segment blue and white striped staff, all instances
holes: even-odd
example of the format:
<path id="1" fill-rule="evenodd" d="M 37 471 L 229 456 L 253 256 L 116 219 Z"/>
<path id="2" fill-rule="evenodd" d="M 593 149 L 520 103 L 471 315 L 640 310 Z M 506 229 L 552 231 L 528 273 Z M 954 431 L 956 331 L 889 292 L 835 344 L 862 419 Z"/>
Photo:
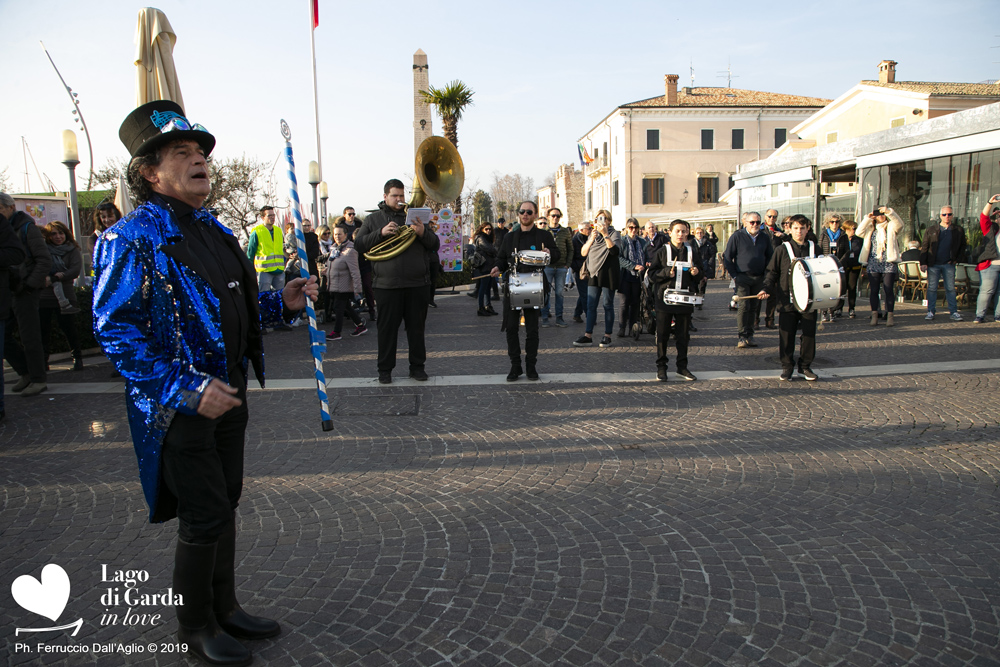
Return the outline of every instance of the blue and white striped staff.
<path id="1" fill-rule="evenodd" d="M 333 422 L 331 418 L 326 390 L 326 382 L 322 364 L 326 346 L 324 333 L 318 329 L 317 325 L 313 300 L 307 296 L 306 301 L 306 309 L 309 323 L 310 347 L 315 366 L 315 377 L 318 397 L 320 402 L 323 432 L 333 430 Z M 290 195 L 295 223 L 295 227 L 301 278 L 309 279 L 307 251 L 302 226 L 302 221 L 295 172 L 290 128 L 284 119 L 281 119 L 281 133 L 286 143 L 285 151 L 288 167 L 288 175 L 290 183 Z"/>

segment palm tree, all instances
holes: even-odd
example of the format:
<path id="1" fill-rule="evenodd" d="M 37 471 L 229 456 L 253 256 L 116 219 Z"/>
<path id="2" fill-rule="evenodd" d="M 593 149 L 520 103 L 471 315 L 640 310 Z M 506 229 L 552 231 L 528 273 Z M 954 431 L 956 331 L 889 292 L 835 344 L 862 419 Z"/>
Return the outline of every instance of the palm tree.
<path id="1" fill-rule="evenodd" d="M 471 105 L 474 91 L 461 81 L 455 79 L 440 90 L 430 85 L 426 91 L 420 91 L 425 101 L 435 106 L 442 120 L 444 136 L 457 148 L 457 125 L 465 108 Z M 456 201 L 455 212 L 461 214 L 461 196 Z"/>

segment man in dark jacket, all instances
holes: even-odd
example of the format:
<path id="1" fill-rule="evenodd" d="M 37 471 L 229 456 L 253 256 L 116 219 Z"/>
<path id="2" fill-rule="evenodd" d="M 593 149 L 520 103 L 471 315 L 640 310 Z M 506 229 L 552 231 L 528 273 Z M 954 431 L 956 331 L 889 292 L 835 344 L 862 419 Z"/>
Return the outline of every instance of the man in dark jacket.
<path id="1" fill-rule="evenodd" d="M 547 212 L 548 230 L 552 235 L 559 250 L 560 260 L 551 260 L 544 272 L 548 288 L 541 314 L 543 327 L 549 327 L 550 307 L 550 299 L 554 297 L 555 305 L 556 327 L 563 327 L 568 326 L 563 317 L 564 301 L 563 293 L 567 269 L 572 261 L 573 233 L 568 227 L 561 226 L 560 222 L 563 215 L 559 208 L 550 208 Z"/>
<path id="2" fill-rule="evenodd" d="M 430 228 L 418 220 L 411 225 L 416 238 L 405 251 L 390 259 L 373 262 L 373 286 L 379 309 L 378 326 L 378 381 L 383 384 L 391 383 L 391 374 L 396 364 L 396 355 L 399 325 L 405 322 L 409 351 L 409 377 L 421 381 L 429 379 L 425 370 L 426 354 L 424 332 L 428 303 L 430 279 L 427 254 L 440 248 L 440 240 Z M 403 182 L 392 178 L 384 185 L 384 201 L 378 204 L 378 210 L 367 216 L 355 240 L 355 247 L 360 254 L 366 253 L 383 240 L 395 234 L 406 222 Z"/>
<path id="3" fill-rule="evenodd" d="M 744 227 L 730 236 L 723 254 L 723 261 L 726 269 L 735 281 L 738 297 L 756 295 L 763 287 L 765 270 L 774 252 L 770 236 L 760 233 L 761 217 L 755 210 L 743 214 L 741 219 Z M 760 304 L 758 300 L 740 299 L 737 310 L 738 348 L 756 347 L 753 337 L 759 316 Z"/>
<path id="4" fill-rule="evenodd" d="M 526 250 L 545 252 L 550 255 L 550 263 L 560 261 L 560 252 L 550 232 L 537 227 L 534 222 L 537 217 L 537 205 L 530 201 L 520 202 L 518 209 L 519 226 L 506 235 L 498 251 L 497 263 L 489 274 L 495 278 L 513 266 L 513 257 L 516 252 Z M 509 302 L 506 298 L 504 304 L 503 321 L 511 366 L 507 381 L 516 381 L 522 373 L 519 333 L 520 320 L 517 311 L 511 309 Z M 539 341 L 539 311 L 535 308 L 525 308 L 521 311 L 524 317 L 526 334 L 525 347 L 525 359 L 526 375 L 529 380 L 539 380 L 536 364 Z M 519 273 L 531 273 L 534 268 L 519 264 Z"/>
<path id="5" fill-rule="evenodd" d="M 19 375 L 19 381 L 12 387 L 12 391 L 26 397 L 35 395 L 47 389 L 47 381 L 39 312 L 39 299 L 51 266 L 51 258 L 41 231 L 32 218 L 22 211 L 16 210 L 13 199 L 5 193 L 0 193 L 0 214 L 7 218 L 15 235 L 26 252 L 26 258 L 15 270 L 11 276 L 12 312 L 7 319 L 6 331 L 12 331 L 17 326 L 21 341 L 20 345 L 8 335 L 5 340 L 4 357 Z"/>
<path id="6" fill-rule="evenodd" d="M 799 373 L 808 381 L 815 381 L 819 378 L 811 369 L 811 364 L 815 357 L 817 313 L 813 311 L 800 314 L 791 301 L 791 268 L 794 258 L 816 256 L 816 245 L 805 238 L 812 225 L 808 218 L 797 214 L 791 218 L 790 233 L 775 251 L 768 265 L 763 289 L 758 295 L 758 300 L 765 299 L 770 295 L 777 295 L 779 314 L 780 357 L 782 366 L 781 381 L 791 380 L 794 368 L 794 352 L 796 331 L 801 326 L 802 333 L 799 363 Z"/>
<path id="7" fill-rule="evenodd" d="M 10 311 L 11 295 L 9 284 L 9 269 L 22 263 L 26 256 L 23 248 L 6 216 L 0 213 L 0 352 L 4 347 L 4 341 L 5 323 Z M 5 416 L 4 397 L 4 383 L 2 358 L 0 358 L 0 424 L 4 421 Z M 6 193 L 0 193 L 0 208 L 7 210 L 4 202 L 13 200 Z"/>
<path id="8" fill-rule="evenodd" d="M 964 229 L 957 225 L 953 224 L 954 216 L 952 207 L 945 205 L 940 210 L 940 224 L 929 226 L 925 232 L 921 246 L 920 264 L 922 270 L 927 272 L 927 298 L 928 310 L 925 320 L 933 320 L 935 315 L 938 283 L 943 278 L 951 321 L 962 321 L 962 316 L 958 312 L 955 285 L 956 264 L 964 260 L 966 251 L 966 239 Z"/>

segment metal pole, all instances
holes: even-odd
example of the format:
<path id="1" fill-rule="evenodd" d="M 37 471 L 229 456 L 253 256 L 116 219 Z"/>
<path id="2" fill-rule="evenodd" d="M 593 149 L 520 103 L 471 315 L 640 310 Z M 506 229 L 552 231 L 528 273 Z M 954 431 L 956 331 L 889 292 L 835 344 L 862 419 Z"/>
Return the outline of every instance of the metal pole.
<path id="1" fill-rule="evenodd" d="M 319 224 L 318 223 L 319 212 L 320 210 L 318 200 L 318 183 L 311 183 L 312 190 L 313 196 L 313 202 L 312 206 L 313 212 L 313 223 L 314 229 L 318 228 Z"/>
<path id="2" fill-rule="evenodd" d="M 317 162 L 319 165 L 319 176 L 322 181 L 322 155 L 320 137 L 320 125 L 318 107 L 318 93 L 316 63 L 315 46 L 315 40 L 313 23 L 311 17 L 310 22 L 310 37 L 312 64 L 314 106 L 316 141 Z"/>
<path id="3" fill-rule="evenodd" d="M 322 216 L 322 224 L 328 224 L 327 203 L 327 198 L 323 197 L 321 200 Z M 314 228 L 318 228 L 319 224 L 315 225 L 314 224 Z"/>
<path id="4" fill-rule="evenodd" d="M 88 192 L 91 188 L 94 174 L 93 169 L 93 153 L 91 141 L 88 129 L 74 92 L 72 90 L 65 81 L 55 64 L 54 61 L 42 42 L 40 41 L 42 47 L 65 88 L 74 106 L 76 114 L 83 128 L 88 144 L 88 149 L 90 164 L 87 186 Z"/>
<path id="5" fill-rule="evenodd" d="M 67 166 L 69 173 L 70 195 L 70 200 L 72 216 L 72 231 L 77 243 L 81 243 L 81 237 L 82 231 L 79 218 L 79 214 L 77 192 L 75 177 L 75 169 L 79 162 L 78 160 L 67 160 L 62 163 Z M 75 280 L 74 285 L 78 287 L 86 284 L 83 270 Z"/>

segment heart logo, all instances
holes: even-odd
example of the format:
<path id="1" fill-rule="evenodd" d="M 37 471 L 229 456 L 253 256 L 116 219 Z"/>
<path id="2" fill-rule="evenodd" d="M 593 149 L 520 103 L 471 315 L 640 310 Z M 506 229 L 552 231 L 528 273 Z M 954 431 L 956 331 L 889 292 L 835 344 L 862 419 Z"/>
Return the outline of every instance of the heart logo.
<path id="1" fill-rule="evenodd" d="M 65 570 L 55 563 L 46 565 L 42 570 L 40 581 L 29 575 L 23 575 L 17 578 L 11 586 L 11 592 L 14 599 L 22 608 L 45 617 L 56 622 L 64 610 L 70 596 L 70 580 Z"/>

